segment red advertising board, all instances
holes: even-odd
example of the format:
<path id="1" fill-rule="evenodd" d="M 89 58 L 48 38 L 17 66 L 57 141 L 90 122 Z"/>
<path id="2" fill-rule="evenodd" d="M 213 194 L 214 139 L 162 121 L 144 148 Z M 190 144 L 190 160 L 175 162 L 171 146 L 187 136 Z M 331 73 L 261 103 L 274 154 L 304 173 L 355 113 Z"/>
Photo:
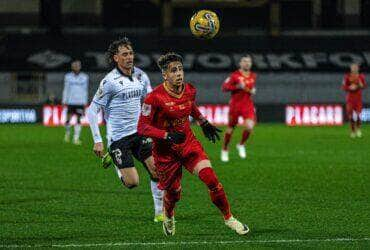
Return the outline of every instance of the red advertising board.
<path id="1" fill-rule="evenodd" d="M 60 126 L 65 124 L 66 120 L 67 108 L 66 106 L 58 105 L 47 105 L 43 106 L 43 124 L 46 126 Z M 85 116 L 81 116 L 81 121 L 82 125 L 88 125 L 88 122 Z M 99 119 L 99 124 L 102 124 L 103 120 L 102 112 L 101 114 L 100 112 Z M 75 124 L 76 122 L 77 117 L 73 116 L 71 120 L 71 124 Z M 85 106 L 85 114 L 86 112 L 87 106 L 86 108 Z"/>
<path id="2" fill-rule="evenodd" d="M 228 123 L 229 106 L 224 104 L 219 105 L 215 104 L 210 104 L 208 105 L 201 105 L 200 104 L 199 109 L 203 116 L 210 122 L 215 125 L 227 125 Z M 242 118 L 240 117 L 238 123 L 239 121 L 239 125 L 244 123 L 242 122 L 244 122 Z"/>
<path id="3" fill-rule="evenodd" d="M 311 105 L 293 104 L 295 105 L 287 105 L 285 112 L 286 124 L 289 126 L 334 126 L 343 124 L 343 106 L 335 104 Z"/>
<path id="4" fill-rule="evenodd" d="M 216 125 L 227 125 L 228 121 L 228 117 L 229 109 L 228 105 L 223 104 L 219 105 L 211 104 L 209 105 L 199 105 L 199 109 L 203 116 L 212 123 Z M 43 124 L 46 126 L 60 126 L 65 124 L 66 119 L 67 107 L 60 105 L 45 105 L 43 108 Z M 83 125 L 87 125 L 88 122 L 84 115 L 81 120 Z M 103 115 L 101 114 L 99 118 L 99 124 L 102 124 L 103 120 Z M 71 123 L 74 124 L 76 121 L 76 117 L 72 117 Z M 239 117 L 239 124 L 243 124 L 243 119 Z"/>

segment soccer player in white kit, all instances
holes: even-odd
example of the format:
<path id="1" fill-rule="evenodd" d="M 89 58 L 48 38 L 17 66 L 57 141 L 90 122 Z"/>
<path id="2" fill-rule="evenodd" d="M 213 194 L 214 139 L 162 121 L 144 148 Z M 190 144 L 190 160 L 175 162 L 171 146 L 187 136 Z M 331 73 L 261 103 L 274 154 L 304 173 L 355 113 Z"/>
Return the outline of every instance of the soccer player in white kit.
<path id="1" fill-rule="evenodd" d="M 87 116 L 93 136 L 94 144 L 93 150 L 98 157 L 103 157 L 104 153 L 104 148 L 98 124 L 98 113 L 102 109 L 104 114 L 104 118 L 106 122 L 107 134 L 108 151 L 113 160 L 116 171 L 124 186 L 131 188 L 136 187 L 139 183 L 139 177 L 136 169 L 134 165 L 134 157 L 144 165 L 151 177 L 151 188 L 155 210 L 154 222 L 163 221 L 163 192 L 157 186 L 158 179 L 156 174 L 153 156 L 152 155 L 152 144 L 150 139 L 137 135 L 137 128 L 138 121 L 141 110 L 141 103 L 146 94 L 151 91 L 150 81 L 146 73 L 134 66 L 134 54 L 132 46 L 130 42 L 126 37 L 111 43 L 108 49 L 108 59 L 116 67 L 104 77 L 93 99 L 87 112 Z"/>
<path id="2" fill-rule="evenodd" d="M 64 79 L 64 86 L 63 93 L 62 104 L 67 105 L 67 118 L 65 127 L 66 129 L 64 140 L 68 143 L 70 141 L 71 131 L 70 133 L 71 127 L 70 120 L 73 115 L 77 115 L 77 121 L 74 126 L 74 130 L 73 143 L 77 145 L 81 144 L 80 138 L 81 128 L 81 117 L 84 112 L 84 108 L 88 101 L 88 92 L 89 78 L 87 74 L 81 72 L 81 62 L 78 60 L 76 60 L 71 63 L 71 72 L 65 74 Z"/>

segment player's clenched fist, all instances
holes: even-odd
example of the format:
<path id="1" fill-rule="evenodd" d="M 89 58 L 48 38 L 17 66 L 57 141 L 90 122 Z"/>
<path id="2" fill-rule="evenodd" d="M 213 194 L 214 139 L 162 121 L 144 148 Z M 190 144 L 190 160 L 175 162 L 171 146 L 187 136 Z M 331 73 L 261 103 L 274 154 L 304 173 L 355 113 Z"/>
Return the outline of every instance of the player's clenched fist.
<path id="1" fill-rule="evenodd" d="M 97 142 L 99 143 L 95 143 L 93 147 L 93 150 L 96 155 L 101 158 L 102 156 L 103 158 L 104 152 L 104 146 L 102 142 Z"/>
<path id="2" fill-rule="evenodd" d="M 165 138 L 166 140 L 175 144 L 180 144 L 184 142 L 186 138 L 184 133 L 180 132 L 167 132 Z"/>

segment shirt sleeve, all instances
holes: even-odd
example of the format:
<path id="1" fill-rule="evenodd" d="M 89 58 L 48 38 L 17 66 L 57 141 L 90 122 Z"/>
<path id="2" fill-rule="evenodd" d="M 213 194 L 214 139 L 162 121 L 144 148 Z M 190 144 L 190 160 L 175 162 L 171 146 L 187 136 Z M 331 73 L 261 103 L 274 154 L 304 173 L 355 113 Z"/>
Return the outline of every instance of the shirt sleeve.
<path id="1" fill-rule="evenodd" d="M 86 112 L 87 117 L 92 134 L 94 142 L 95 143 L 102 142 L 102 138 L 100 133 L 98 121 L 98 116 L 101 109 L 101 106 L 98 104 L 94 102 L 92 102 L 87 110 L 87 114 Z"/>
<path id="2" fill-rule="evenodd" d="M 349 84 L 348 80 L 347 75 L 345 75 L 342 82 L 342 87 L 341 85 L 342 90 L 346 91 L 350 91 L 349 88 Z"/>
<path id="3" fill-rule="evenodd" d="M 195 120 L 199 120 L 202 116 L 201 112 L 199 110 L 198 106 L 196 104 L 196 90 L 193 86 L 193 97 L 191 110 L 191 114 L 190 114 Z"/>
<path id="4" fill-rule="evenodd" d="M 236 85 L 234 80 L 233 75 L 230 75 L 224 82 L 222 85 L 222 90 L 223 92 L 234 91 L 238 89 Z"/>
<path id="5" fill-rule="evenodd" d="M 62 103 L 65 104 L 66 104 L 67 99 L 69 94 L 69 82 L 66 74 L 64 77 L 64 85 L 62 99 Z"/>
<path id="6" fill-rule="evenodd" d="M 196 120 L 199 120 L 202 116 L 201 112 L 200 112 L 198 107 L 195 103 L 194 101 L 192 104 L 191 116 Z"/>
<path id="7" fill-rule="evenodd" d="M 254 88 L 255 88 L 257 75 L 253 73 L 253 81 L 246 86 L 248 88 L 251 90 Z"/>
<path id="8" fill-rule="evenodd" d="M 143 103 L 141 113 L 138 124 L 138 134 L 143 136 L 160 139 L 164 139 L 165 137 L 166 132 L 165 130 L 159 129 L 153 126 L 153 121 L 155 116 L 158 111 L 159 108 L 156 102 L 155 97 L 152 93 L 146 97 Z"/>
<path id="9" fill-rule="evenodd" d="M 94 102 L 102 106 L 106 106 L 108 102 L 113 94 L 113 90 L 112 85 L 108 80 L 104 80 L 104 78 L 100 83 L 99 87 L 97 91 L 94 96 L 93 101 Z"/>
<path id="10" fill-rule="evenodd" d="M 152 92 L 152 89 L 150 80 L 147 74 L 145 72 L 143 75 L 144 80 L 146 84 L 146 94 L 148 94 Z"/>
<path id="11" fill-rule="evenodd" d="M 86 73 L 86 84 L 85 89 L 86 87 L 85 92 L 86 93 L 85 100 L 85 104 L 87 104 L 89 99 L 89 77 Z"/>
<path id="12" fill-rule="evenodd" d="M 148 76 L 145 72 L 143 72 L 142 77 L 142 79 L 145 85 L 144 86 L 142 97 L 142 104 L 144 100 L 144 99 L 148 94 L 152 92 L 152 89 L 150 80 Z"/>

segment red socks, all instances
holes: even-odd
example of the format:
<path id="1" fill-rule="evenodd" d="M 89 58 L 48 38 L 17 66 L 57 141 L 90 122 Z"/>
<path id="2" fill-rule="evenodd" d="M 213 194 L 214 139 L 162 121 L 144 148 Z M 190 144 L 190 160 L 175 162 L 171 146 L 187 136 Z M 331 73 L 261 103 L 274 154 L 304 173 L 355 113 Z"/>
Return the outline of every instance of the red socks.
<path id="1" fill-rule="evenodd" d="M 225 220 L 229 219 L 232 215 L 231 216 L 230 206 L 227 199 L 226 195 L 222 186 L 219 182 L 215 173 L 211 167 L 206 167 L 208 168 L 203 168 L 199 173 L 199 177 L 207 186 L 209 190 L 210 196 L 213 203 L 221 212 L 223 215 Z"/>
<path id="2" fill-rule="evenodd" d="M 352 132 L 355 132 L 355 122 L 352 118 L 350 121 L 351 129 Z"/>
<path id="3" fill-rule="evenodd" d="M 227 131 L 224 136 L 223 150 L 227 150 L 228 148 L 228 144 L 230 143 L 231 137 L 231 133 L 227 133 Z"/>
<path id="4" fill-rule="evenodd" d="M 199 172 L 199 177 L 207 186 L 209 190 L 210 196 L 213 203 L 221 212 L 225 220 L 229 219 L 232 215 L 231 216 L 230 206 L 227 199 L 226 195 L 222 186 L 219 182 L 216 175 L 211 167 L 206 167 Z M 176 202 L 180 201 L 181 193 L 181 185 L 174 185 L 177 187 L 172 187 L 168 190 L 165 191 L 164 197 L 163 202 L 164 200 L 164 208 L 166 216 L 170 218 L 174 216 L 174 210 Z"/>
<path id="5" fill-rule="evenodd" d="M 360 117 L 358 117 L 356 122 L 356 126 L 358 130 L 361 126 L 361 121 Z"/>
<path id="6" fill-rule="evenodd" d="M 166 215 L 166 217 L 170 218 L 174 216 L 174 210 L 176 202 L 177 202 L 180 200 L 181 194 L 181 190 L 179 187 L 179 190 L 166 190 L 164 196 L 163 202 Z"/>
<path id="7" fill-rule="evenodd" d="M 250 132 L 245 129 L 244 131 L 243 129 L 242 138 L 240 142 L 240 145 L 242 145 L 246 142 L 250 135 Z"/>

